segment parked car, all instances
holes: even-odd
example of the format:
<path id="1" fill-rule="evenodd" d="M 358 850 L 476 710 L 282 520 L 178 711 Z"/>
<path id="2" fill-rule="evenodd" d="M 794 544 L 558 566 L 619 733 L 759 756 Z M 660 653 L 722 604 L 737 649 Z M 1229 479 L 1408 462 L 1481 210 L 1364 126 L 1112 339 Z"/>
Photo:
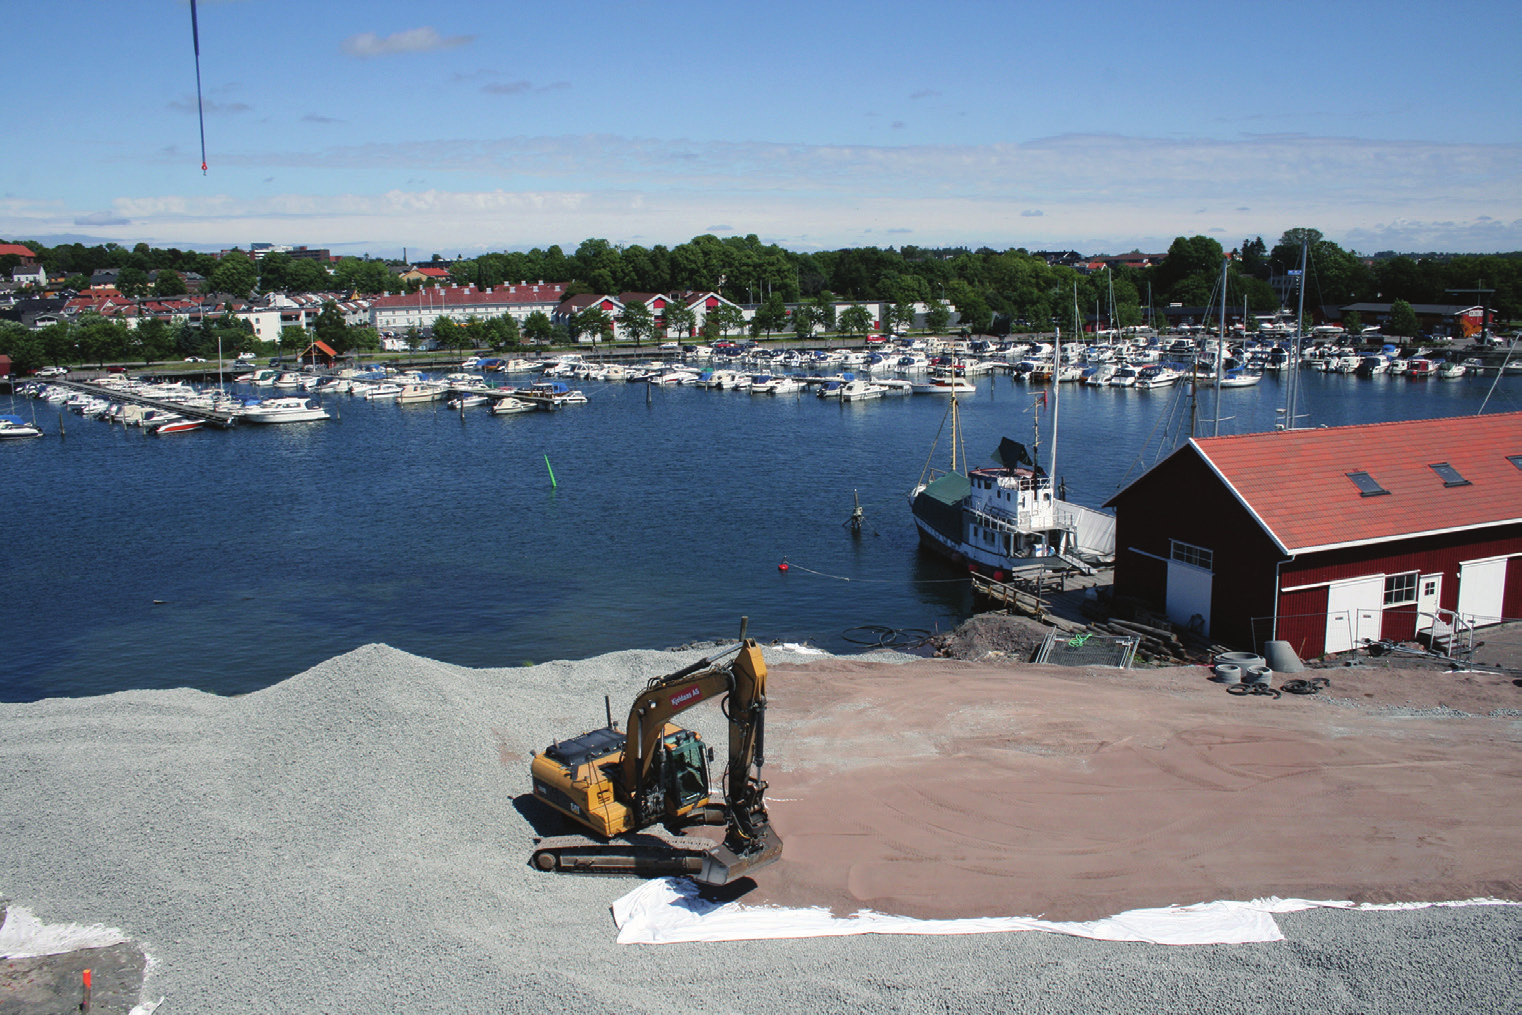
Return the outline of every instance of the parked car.
<path id="1" fill-rule="evenodd" d="M 196 356 L 185 357 L 184 362 L 191 363 L 199 363 L 206 362 L 205 357 Z"/>
<path id="2" fill-rule="evenodd" d="M 128 367 L 119 365 L 115 365 L 108 367 L 108 373 L 117 374 L 124 374 L 128 372 Z"/>

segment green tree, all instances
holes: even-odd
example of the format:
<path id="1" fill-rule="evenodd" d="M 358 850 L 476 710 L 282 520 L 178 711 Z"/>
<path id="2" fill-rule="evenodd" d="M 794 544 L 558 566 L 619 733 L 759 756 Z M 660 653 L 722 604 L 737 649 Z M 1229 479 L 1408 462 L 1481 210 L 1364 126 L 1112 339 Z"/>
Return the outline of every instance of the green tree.
<path id="1" fill-rule="evenodd" d="M 47 364 L 42 344 L 35 333 L 28 330 L 17 322 L 7 321 L 0 321 L 0 353 L 10 357 L 13 376 L 22 376 Z"/>
<path id="2" fill-rule="evenodd" d="M 517 319 L 510 314 L 504 314 L 488 321 L 486 327 L 487 342 L 493 351 L 500 352 L 517 344 L 520 340 L 520 328 Z"/>
<path id="3" fill-rule="evenodd" d="M 316 319 L 313 329 L 316 339 L 322 341 L 336 352 L 342 354 L 348 352 L 348 328 L 343 313 L 334 301 L 330 301 L 324 303 Z"/>
<path id="4" fill-rule="evenodd" d="M 716 324 L 718 330 L 721 335 L 726 336 L 732 331 L 737 331 L 744 327 L 745 320 L 744 313 L 738 305 L 726 302 L 720 304 L 715 313 L 711 314 L 707 322 Z"/>
<path id="5" fill-rule="evenodd" d="M 93 362 L 103 369 L 106 361 L 119 359 L 125 355 L 126 339 L 126 326 L 93 313 L 82 315 L 76 329 L 76 342 L 82 362 Z"/>
<path id="6" fill-rule="evenodd" d="M 648 305 L 643 300 L 631 299 L 617 320 L 627 335 L 634 340 L 636 347 L 639 347 L 643 339 L 653 336 L 655 328 L 653 315 Z"/>
<path id="7" fill-rule="evenodd" d="M 932 334 L 944 334 L 949 324 L 951 313 L 948 304 L 942 300 L 931 300 L 925 316 L 926 329 Z"/>
<path id="8" fill-rule="evenodd" d="M 222 293 L 245 298 L 251 294 L 258 281 L 257 267 L 251 259 L 235 251 L 223 257 L 207 278 L 207 287 L 211 292 Z"/>
<path id="9" fill-rule="evenodd" d="M 330 290 L 334 284 L 333 277 L 324 265 L 312 259 L 304 258 L 292 260 L 288 274 L 287 283 L 289 292 L 308 293 Z"/>
<path id="10" fill-rule="evenodd" d="M 1342 325 L 1345 331 L 1350 335 L 1356 337 L 1361 334 L 1363 325 L 1361 314 L 1356 311 L 1348 311 L 1342 315 Z"/>
<path id="11" fill-rule="evenodd" d="M 432 337 L 437 347 L 452 349 L 458 348 L 464 340 L 464 330 L 462 326 L 447 315 L 440 315 L 434 319 L 432 327 Z"/>
<path id="12" fill-rule="evenodd" d="M 864 337 L 871 328 L 872 318 L 871 313 L 859 303 L 854 303 L 840 314 L 839 321 L 840 331 L 846 335 Z"/>
<path id="13" fill-rule="evenodd" d="M 159 298 L 167 298 L 187 294 L 187 288 L 181 275 L 176 271 L 169 269 L 160 269 L 153 283 L 152 294 Z"/>
<path id="14" fill-rule="evenodd" d="M 670 301 L 665 309 L 666 334 L 669 339 L 684 339 L 690 337 L 696 322 L 696 316 L 693 310 L 678 298 Z"/>
<path id="15" fill-rule="evenodd" d="M 174 345 L 175 337 L 170 326 L 162 319 L 154 317 L 141 320 L 126 341 L 124 355 L 129 358 L 141 359 L 145 366 L 150 366 L 153 362 L 166 359 Z"/>
<path id="16" fill-rule="evenodd" d="M 613 323 L 607 312 L 599 305 L 592 305 L 579 312 L 574 319 L 577 333 L 591 336 L 593 342 L 610 340 L 613 329 Z"/>
<path id="17" fill-rule="evenodd" d="M 380 336 L 375 328 L 365 325 L 355 325 L 348 328 L 346 334 L 346 347 L 342 350 L 334 350 L 345 352 L 356 350 L 374 351 L 380 348 Z"/>
<path id="18" fill-rule="evenodd" d="M 801 304 L 795 307 L 793 314 L 793 332 L 801 340 L 807 340 L 811 337 L 818 322 L 820 312 L 817 306 L 809 304 Z"/>
<path id="19" fill-rule="evenodd" d="M 1414 337 L 1420 333 L 1420 324 L 1410 303 L 1397 299 L 1392 303 L 1389 317 L 1383 328 L 1386 333 L 1402 337 Z"/>
<path id="20" fill-rule="evenodd" d="M 121 294 L 129 298 L 137 298 L 146 294 L 148 290 L 148 280 L 146 272 L 139 268 L 129 266 L 121 269 L 118 275 L 116 287 Z"/>
<path id="21" fill-rule="evenodd" d="M 825 332 L 831 332 L 837 329 L 836 297 L 828 289 L 820 292 L 814 301 L 814 307 L 813 324 Z"/>
<path id="22" fill-rule="evenodd" d="M 525 319 L 522 329 L 522 335 L 530 341 L 537 343 L 546 343 L 552 339 L 554 332 L 554 327 L 548 316 L 542 311 L 536 310 Z"/>
<path id="23" fill-rule="evenodd" d="M 297 325 L 287 325 L 281 329 L 276 342 L 278 352 L 282 354 L 298 354 L 305 349 L 309 342 L 309 336 L 305 328 Z"/>
<path id="24" fill-rule="evenodd" d="M 786 326 L 788 319 L 788 311 L 782 294 L 774 293 L 768 296 L 753 316 L 750 329 L 752 336 L 758 336 L 763 332 L 768 336 Z"/>

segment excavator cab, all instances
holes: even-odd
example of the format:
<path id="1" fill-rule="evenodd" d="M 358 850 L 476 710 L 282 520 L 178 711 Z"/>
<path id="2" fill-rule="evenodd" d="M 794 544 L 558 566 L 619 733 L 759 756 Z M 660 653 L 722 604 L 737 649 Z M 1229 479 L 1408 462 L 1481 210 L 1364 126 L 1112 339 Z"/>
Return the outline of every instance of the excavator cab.
<path id="1" fill-rule="evenodd" d="M 677 819 L 706 802 L 709 794 L 709 776 L 705 746 L 700 738 L 691 731 L 684 729 L 663 738 L 657 762 L 660 769 L 658 779 L 665 796 L 665 817 L 669 820 Z"/>

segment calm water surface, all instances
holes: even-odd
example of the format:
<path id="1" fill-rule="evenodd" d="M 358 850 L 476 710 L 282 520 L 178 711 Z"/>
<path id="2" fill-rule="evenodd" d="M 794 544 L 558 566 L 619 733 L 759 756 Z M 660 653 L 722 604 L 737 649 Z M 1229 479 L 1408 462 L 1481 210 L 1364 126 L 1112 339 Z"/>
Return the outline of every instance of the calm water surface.
<path id="1" fill-rule="evenodd" d="M 694 389 L 590 384 L 586 406 L 500 418 L 469 409 L 464 419 L 439 405 L 377 404 L 343 397 L 327 402 L 337 421 L 157 436 L 64 414 L 43 403 L 16 403 L 50 430 L 44 439 L 0 444 L 0 466 L 11 494 L 8 549 L 0 568 L 9 597 L 0 671 L 0 701 L 97 694 L 126 689 L 189 686 L 223 694 L 254 691 L 365 643 L 382 642 L 416 654 L 468 666 L 506 666 L 735 636 L 743 614 L 755 638 L 810 642 L 837 653 L 861 650 L 845 634 L 858 624 L 945 631 L 972 609 L 965 577 L 918 549 L 905 495 L 918 481 L 947 411 L 944 398 L 917 395 L 856 404 Z M 1069 499 L 1097 507 L 1187 434 L 1188 399 L 1173 392 L 1062 387 L 1057 452 Z M 1494 378 L 1419 383 L 1305 373 L 1300 397 L 1306 426 L 1474 414 Z M 1025 386 L 998 376 L 961 404 L 967 451 L 981 464 L 1004 434 L 1029 444 L 1039 422 L 1044 463 L 1053 424 Z M 1222 434 L 1272 429 L 1283 390 L 1269 377 L 1257 388 L 1222 392 Z M 1522 410 L 1522 381 L 1507 377 L 1486 412 Z M 1213 433 L 1214 394 L 1200 392 L 1197 433 Z M 866 510 L 867 533 L 855 539 L 845 526 L 856 495 Z M 949 461 L 949 434 L 941 435 L 933 465 Z"/>

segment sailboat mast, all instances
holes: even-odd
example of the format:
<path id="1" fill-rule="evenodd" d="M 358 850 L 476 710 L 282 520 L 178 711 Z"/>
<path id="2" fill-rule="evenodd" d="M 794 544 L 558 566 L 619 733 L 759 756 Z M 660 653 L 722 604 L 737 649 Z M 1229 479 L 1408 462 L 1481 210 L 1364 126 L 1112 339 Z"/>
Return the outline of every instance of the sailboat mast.
<path id="1" fill-rule="evenodd" d="M 1308 238 L 1302 238 L 1302 256 L 1299 274 L 1299 294 L 1295 336 L 1293 341 L 1290 367 L 1291 373 L 1288 388 L 1285 427 L 1286 431 L 1296 429 L 1299 377 L 1301 363 L 1303 322 L 1304 316 L 1304 285 L 1308 254 Z"/>
<path id="2" fill-rule="evenodd" d="M 1215 369 L 1215 417 L 1213 427 L 1213 436 L 1220 436 L 1221 389 L 1223 378 L 1225 353 L 1226 305 L 1229 255 L 1225 255 L 1223 259 L 1219 298 L 1220 302 L 1220 320 L 1217 345 Z"/>

